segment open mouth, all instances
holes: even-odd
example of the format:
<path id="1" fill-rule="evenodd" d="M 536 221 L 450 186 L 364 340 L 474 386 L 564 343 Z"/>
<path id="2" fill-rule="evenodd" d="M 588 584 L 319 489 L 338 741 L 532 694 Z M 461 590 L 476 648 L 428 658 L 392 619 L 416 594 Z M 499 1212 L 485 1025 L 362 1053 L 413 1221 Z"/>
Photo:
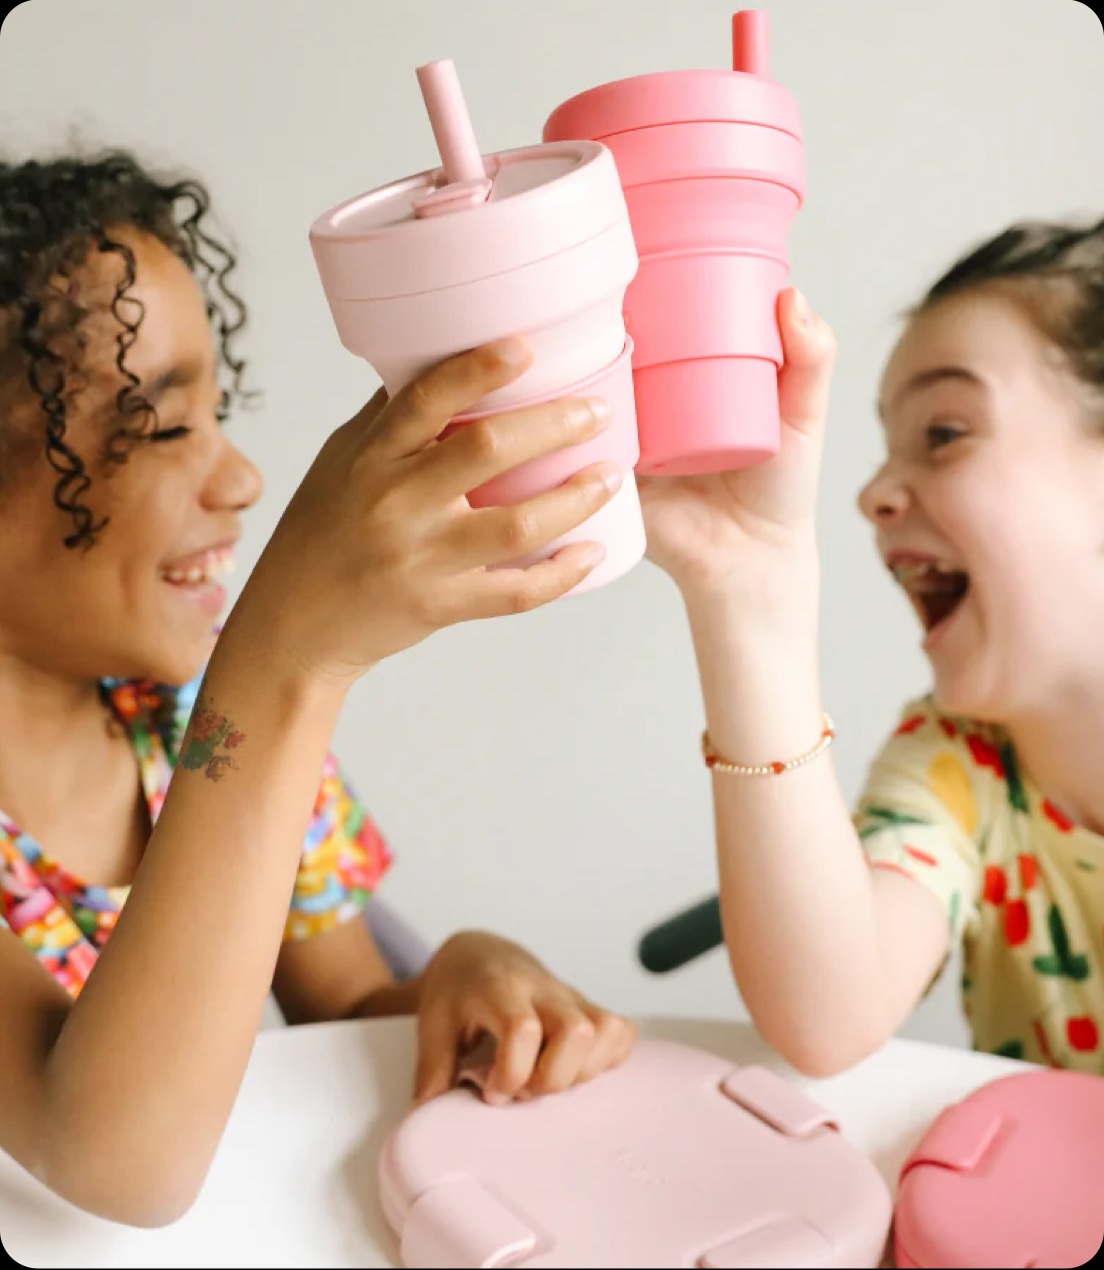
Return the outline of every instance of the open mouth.
<path id="1" fill-rule="evenodd" d="M 235 563 L 233 547 L 225 547 L 196 554 L 176 564 L 161 569 L 161 578 L 172 586 L 200 590 L 218 588 L 223 579 L 233 574 Z"/>
<path id="2" fill-rule="evenodd" d="M 970 588 L 969 576 L 966 572 L 929 562 L 897 562 L 890 567 L 898 584 L 904 589 L 928 634 L 945 625 L 959 609 Z"/>

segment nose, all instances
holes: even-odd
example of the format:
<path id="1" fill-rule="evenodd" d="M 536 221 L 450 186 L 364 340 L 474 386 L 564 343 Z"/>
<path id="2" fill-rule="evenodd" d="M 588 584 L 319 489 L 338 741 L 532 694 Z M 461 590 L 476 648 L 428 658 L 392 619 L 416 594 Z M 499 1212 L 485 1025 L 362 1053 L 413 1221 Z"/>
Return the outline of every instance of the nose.
<path id="1" fill-rule="evenodd" d="M 908 494 L 906 487 L 895 474 L 890 464 L 886 463 L 861 490 L 858 499 L 859 510 L 868 521 L 875 525 L 884 524 L 900 516 L 907 506 Z"/>
<path id="2" fill-rule="evenodd" d="M 208 510 L 243 512 L 255 505 L 263 493 L 263 479 L 258 467 L 224 436 L 220 435 L 221 448 L 217 459 L 213 465 L 204 489 L 203 501 Z"/>

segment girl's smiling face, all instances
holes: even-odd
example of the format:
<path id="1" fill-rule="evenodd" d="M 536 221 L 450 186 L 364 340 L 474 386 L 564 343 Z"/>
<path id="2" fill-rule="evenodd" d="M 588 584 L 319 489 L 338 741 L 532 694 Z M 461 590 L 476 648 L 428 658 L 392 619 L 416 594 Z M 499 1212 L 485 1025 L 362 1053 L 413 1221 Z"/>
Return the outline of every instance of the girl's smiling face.
<path id="1" fill-rule="evenodd" d="M 213 644 L 213 629 L 227 597 L 221 579 L 231 563 L 243 513 L 260 497 L 261 475 L 236 449 L 220 427 L 217 355 L 204 298 L 191 272 L 171 251 L 150 236 L 119 232 L 133 250 L 137 277 L 126 296 L 143 314 L 136 338 L 126 353 L 126 367 L 157 412 L 158 428 L 132 447 L 125 463 L 115 471 L 102 461 L 118 394 L 128 381 L 117 367 L 119 323 L 111 304 L 119 281 L 117 260 L 93 258 L 79 280 L 90 315 L 85 327 L 84 365 L 67 410 L 66 440 L 84 461 L 91 481 L 87 502 L 108 524 L 88 551 L 63 546 L 73 521 L 53 503 L 57 478 L 42 448 L 42 409 L 37 397 L 26 391 L 8 392 L 5 431 L 18 452 L 0 495 L 0 595 L 0 657 L 10 657 L 47 675 L 83 682 L 113 675 L 181 684 L 200 672 Z"/>
<path id="2" fill-rule="evenodd" d="M 861 510 L 874 526 L 881 556 L 908 595 L 923 625 L 939 703 L 948 712 L 1001 724 L 1104 682 L 1099 633 L 1104 629 L 1104 419 L 1095 416 L 1086 390 L 1008 287 L 993 285 L 943 299 L 913 318 L 885 368 L 879 403 L 886 436 L 887 460 L 859 496 Z"/>

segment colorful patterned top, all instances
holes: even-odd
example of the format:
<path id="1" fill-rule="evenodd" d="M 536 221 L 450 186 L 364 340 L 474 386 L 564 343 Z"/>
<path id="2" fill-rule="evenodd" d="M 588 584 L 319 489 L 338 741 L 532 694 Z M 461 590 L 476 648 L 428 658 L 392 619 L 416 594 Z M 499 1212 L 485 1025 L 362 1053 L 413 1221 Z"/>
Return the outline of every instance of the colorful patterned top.
<path id="1" fill-rule="evenodd" d="M 130 888 L 89 886 L 49 858 L 38 843 L 0 811 L 0 927 L 7 926 L 25 942 L 73 997 L 77 997 L 117 920 Z M 326 931 L 359 913 L 391 863 L 390 851 L 331 757 L 327 758 L 295 885 L 284 938 L 304 939 Z M 134 750 L 151 822 L 155 822 L 163 804 L 182 737 L 198 691 L 199 681 L 178 692 L 174 710 L 165 718 L 166 693 L 148 685 L 111 681 L 105 685 L 105 694 L 127 733 Z"/>
<path id="2" fill-rule="evenodd" d="M 1013 747 L 1002 731 L 943 716 L 929 697 L 911 705 L 873 766 L 855 819 L 871 865 L 898 870 L 924 885 L 945 907 L 954 941 L 964 940 L 963 1003 L 977 1049 L 1104 1076 L 1104 838 L 1069 822 L 1020 772 Z"/>

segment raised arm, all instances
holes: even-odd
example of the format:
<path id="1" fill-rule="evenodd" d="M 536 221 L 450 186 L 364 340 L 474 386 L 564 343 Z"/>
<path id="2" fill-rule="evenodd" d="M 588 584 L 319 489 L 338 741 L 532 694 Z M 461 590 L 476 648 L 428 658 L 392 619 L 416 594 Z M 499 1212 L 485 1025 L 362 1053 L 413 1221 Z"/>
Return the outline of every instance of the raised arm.
<path id="1" fill-rule="evenodd" d="M 219 640 L 181 752 L 179 765 L 124 911 L 82 993 L 73 1004 L 10 930 L 0 930 L 0 1146 L 68 1201 L 128 1225 L 158 1225 L 186 1211 L 203 1182 L 243 1076 L 273 975 L 292 889 L 328 743 L 349 686 L 372 665 L 451 623 L 529 609 L 567 592 L 598 560 L 582 544 L 526 571 L 483 568 L 528 553 L 590 517 L 611 495 L 610 485 L 594 470 L 521 507 L 472 511 L 464 492 L 535 455 L 585 440 L 604 424 L 590 409 L 554 404 L 488 420 L 436 441 L 449 419 L 522 371 L 528 354 L 509 347 L 466 355 L 432 371 L 389 405 L 376 400 L 327 442 L 282 519 Z"/>

